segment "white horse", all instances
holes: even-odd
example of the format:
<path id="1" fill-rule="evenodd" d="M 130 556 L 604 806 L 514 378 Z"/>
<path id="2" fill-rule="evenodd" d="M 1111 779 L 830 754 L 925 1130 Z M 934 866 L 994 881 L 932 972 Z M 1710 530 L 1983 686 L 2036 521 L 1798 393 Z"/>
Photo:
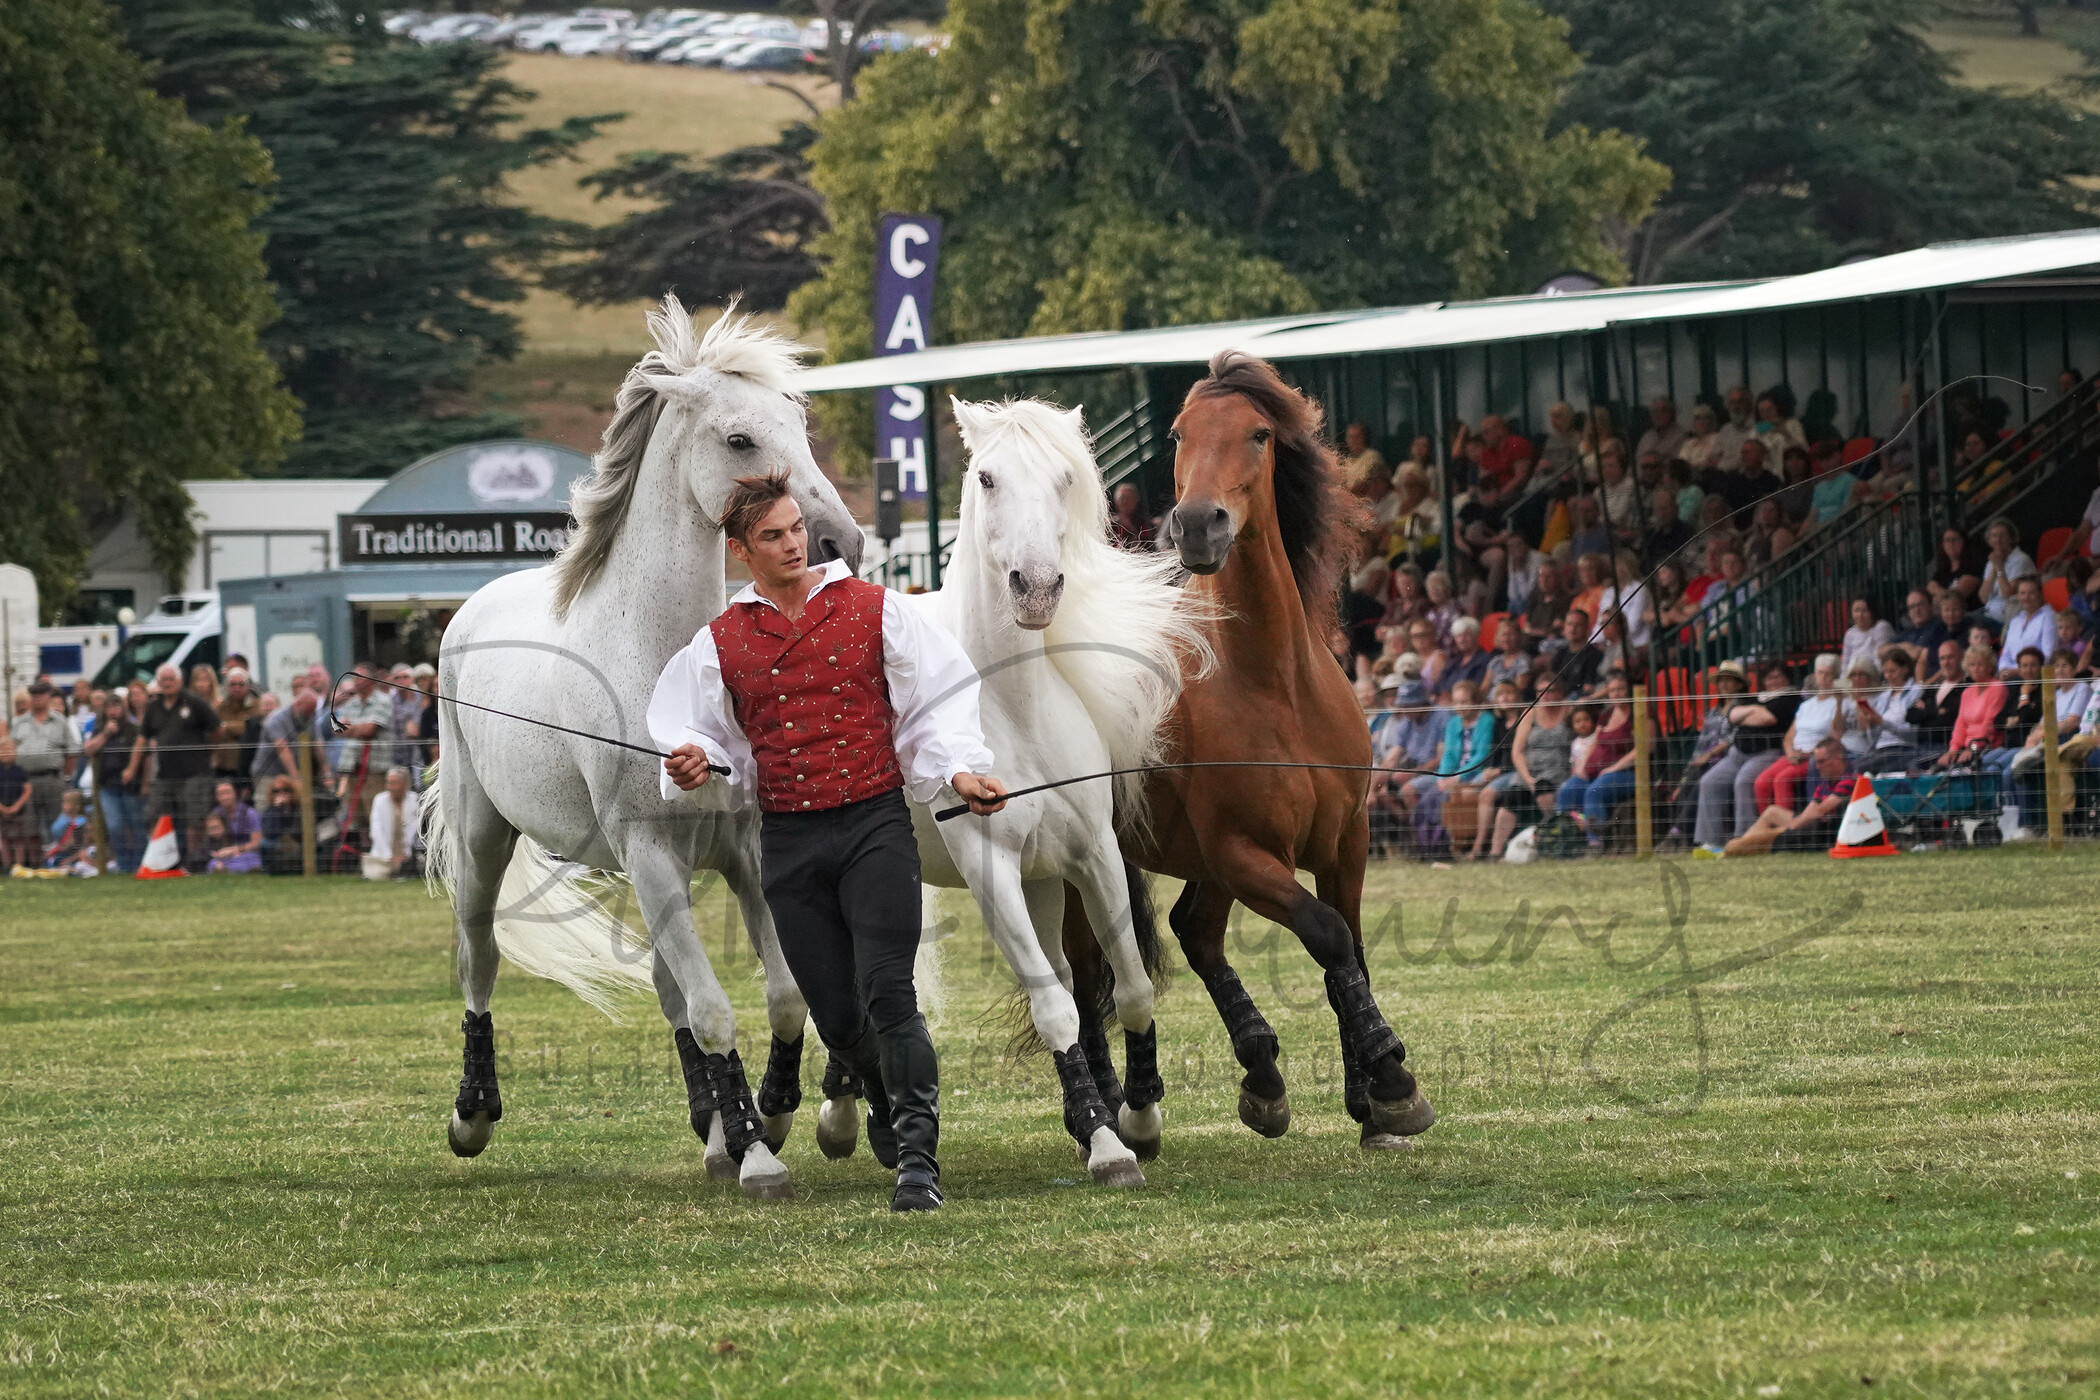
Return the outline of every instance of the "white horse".
<path id="1" fill-rule="evenodd" d="M 448 882 L 454 897 L 466 1015 L 465 1072 L 447 1136 L 459 1156 L 479 1154 L 501 1114 L 488 1009 L 500 952 L 525 970 L 561 981 L 604 1010 L 614 988 L 653 987 L 682 1055 L 696 1130 L 708 1138 L 710 1173 L 722 1175 L 733 1157 L 746 1194 L 773 1197 L 792 1191 L 775 1151 L 792 1121 L 806 1005 L 782 961 L 760 882 L 756 815 L 725 813 L 713 788 L 668 804 L 660 793 L 658 759 L 583 737 L 598 734 L 649 749 L 645 710 L 663 665 L 726 605 L 721 513 L 735 478 L 785 470 L 809 525 L 812 557 L 858 563 L 864 537 L 811 457 L 802 400 L 788 386 L 801 348 L 742 317 L 722 316 L 700 336 L 674 296 L 648 318 L 657 347 L 628 373 L 592 473 L 571 492 L 576 532 L 553 565 L 503 576 L 469 598 L 449 627 L 440 658 L 440 694 L 465 703 L 440 705 L 443 764 L 424 822 L 434 881 Z M 734 1016 L 690 919 L 690 881 L 696 868 L 719 870 L 736 896 L 765 973 L 774 1050 L 758 1105 L 767 1114 L 763 1141 L 735 1045 Z M 592 895 L 596 872 L 625 872 L 649 931 L 647 950 L 630 944 L 621 919 Z M 481 705 L 577 731 L 574 735 L 465 707 Z"/>
<path id="2" fill-rule="evenodd" d="M 961 492 L 959 534 L 939 592 L 908 598 L 958 639 L 979 673 L 982 724 L 1000 778 L 1011 788 L 1156 760 L 1162 722 L 1179 690 L 1183 666 L 1201 670 L 1208 652 L 1173 555 L 1127 553 L 1110 544 L 1105 496 L 1080 414 L 1029 400 L 1002 404 L 951 403 L 970 457 Z M 1152 984 L 1134 926 L 1131 890 L 1116 839 L 1118 790 L 1108 782 L 1087 782 L 1019 799 L 995 816 L 936 822 L 926 806 L 912 807 L 926 884 L 971 890 L 991 935 L 1026 993 L 1034 1029 L 1054 1054 L 1065 1096 L 1065 1120 L 1097 1183 L 1141 1184 L 1136 1154 L 1155 1155 L 1161 1134 Z M 1061 938 L 1067 882 L 1077 891 L 1113 970 L 1115 1008 L 1130 1053 L 1131 1091 L 1115 1129 L 1087 1058 Z M 851 1122 L 851 1099 L 828 1099 L 819 1117 L 820 1142 Z M 1138 782 L 1121 787 L 1125 820 L 1138 818 Z"/>

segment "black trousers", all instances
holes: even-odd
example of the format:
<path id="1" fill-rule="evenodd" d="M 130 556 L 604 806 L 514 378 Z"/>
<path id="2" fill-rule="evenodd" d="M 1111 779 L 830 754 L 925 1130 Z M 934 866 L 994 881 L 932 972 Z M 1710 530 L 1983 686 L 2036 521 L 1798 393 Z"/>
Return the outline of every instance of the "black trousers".
<path id="1" fill-rule="evenodd" d="M 915 996 L 914 962 L 921 934 L 920 863 L 908 805 L 901 789 L 839 808 L 803 813 L 765 813 L 761 826 L 762 881 L 783 952 L 825 1045 L 862 1076 L 872 1105 L 885 1105 L 899 1141 L 901 1167 L 937 1171 L 939 1107 L 936 1056 Z"/>

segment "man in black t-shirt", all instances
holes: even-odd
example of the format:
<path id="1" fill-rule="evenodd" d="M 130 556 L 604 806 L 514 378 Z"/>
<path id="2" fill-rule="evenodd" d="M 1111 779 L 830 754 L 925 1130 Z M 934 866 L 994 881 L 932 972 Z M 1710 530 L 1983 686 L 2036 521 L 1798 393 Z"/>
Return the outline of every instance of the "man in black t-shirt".
<path id="1" fill-rule="evenodd" d="M 1553 673 L 1570 699 L 1582 699 L 1597 685 L 1604 660 L 1603 650 L 1590 641 L 1593 620 L 1583 608 L 1569 607 L 1562 620 L 1562 635 L 1564 647 L 1555 657 L 1552 664 Z"/>
<path id="2" fill-rule="evenodd" d="M 149 789 L 146 818 L 149 826 L 164 815 L 173 816 L 177 838 L 186 856 L 202 838 L 201 823 L 213 803 L 212 747 L 220 726 L 219 716 L 205 699 L 184 688 L 180 671 L 170 664 L 160 667 L 140 725 L 143 741 L 153 756 L 154 768 Z"/>

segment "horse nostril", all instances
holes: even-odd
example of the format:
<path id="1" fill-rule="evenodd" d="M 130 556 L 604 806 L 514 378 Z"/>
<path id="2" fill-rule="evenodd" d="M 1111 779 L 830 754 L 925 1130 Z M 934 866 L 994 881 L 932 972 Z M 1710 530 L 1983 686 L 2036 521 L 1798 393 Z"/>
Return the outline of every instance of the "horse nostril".
<path id="1" fill-rule="evenodd" d="M 1026 595 L 1027 585 L 1020 571 L 1012 570 L 1009 574 L 1009 587 L 1016 596 Z"/>
<path id="2" fill-rule="evenodd" d="M 1212 513 L 1212 524 L 1217 525 L 1225 524 L 1229 519 L 1229 513 L 1223 506 L 1215 507 Z"/>
<path id="3" fill-rule="evenodd" d="M 1056 578 L 1053 583 L 1050 590 L 1053 596 L 1060 595 L 1065 583 L 1065 577 L 1061 572 Z"/>

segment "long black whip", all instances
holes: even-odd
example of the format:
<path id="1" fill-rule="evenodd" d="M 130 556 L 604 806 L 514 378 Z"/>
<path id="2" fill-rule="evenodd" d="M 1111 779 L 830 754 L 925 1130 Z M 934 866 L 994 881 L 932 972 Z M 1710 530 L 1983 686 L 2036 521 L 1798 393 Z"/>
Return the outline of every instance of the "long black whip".
<path id="1" fill-rule="evenodd" d="M 672 755 L 656 749 L 530 717 L 523 716 L 441 694 L 435 690 L 424 691 L 413 685 L 405 685 L 380 676 L 364 676 L 373 683 L 411 692 L 494 715 L 584 738 L 661 759 L 669 759 Z M 346 678 L 359 674 L 353 669 L 336 675 L 328 698 L 331 725 L 338 735 L 347 734 L 347 727 L 334 710 L 333 698 Z M 731 769 L 725 766 L 709 763 L 708 770 L 725 776 L 730 776 Z"/>

